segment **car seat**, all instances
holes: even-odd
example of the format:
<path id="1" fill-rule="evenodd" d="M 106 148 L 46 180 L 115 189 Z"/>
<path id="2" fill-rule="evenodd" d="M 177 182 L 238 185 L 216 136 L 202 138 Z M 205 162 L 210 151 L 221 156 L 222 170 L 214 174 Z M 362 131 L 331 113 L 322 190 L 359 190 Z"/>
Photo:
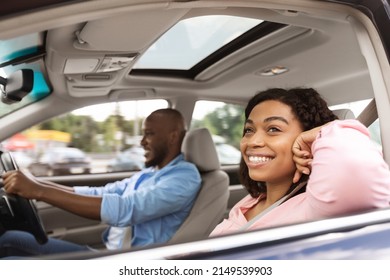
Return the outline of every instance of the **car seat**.
<path id="1" fill-rule="evenodd" d="M 184 242 L 201 239 L 208 237 L 211 232 L 219 222 L 221 222 L 226 211 L 229 195 L 229 178 L 226 172 L 221 169 L 216 149 L 210 133 L 207 128 L 199 128 L 188 132 L 183 142 L 182 149 L 186 159 L 196 165 L 201 175 L 202 180 L 201 187 L 193 206 L 188 216 L 175 234 L 168 243 L 175 243 Z"/>
<path id="2" fill-rule="evenodd" d="M 334 109 L 336 110 L 332 110 L 332 111 L 340 120 L 351 119 L 355 119 L 355 116 L 353 112 L 349 109 Z"/>

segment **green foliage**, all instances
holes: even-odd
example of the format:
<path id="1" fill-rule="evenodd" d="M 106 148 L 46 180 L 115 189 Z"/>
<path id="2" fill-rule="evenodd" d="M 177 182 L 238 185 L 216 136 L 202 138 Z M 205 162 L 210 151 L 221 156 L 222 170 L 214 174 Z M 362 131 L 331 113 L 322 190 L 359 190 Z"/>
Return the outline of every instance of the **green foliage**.
<path id="1" fill-rule="evenodd" d="M 102 122 L 98 122 L 89 116 L 79 116 L 71 114 L 67 114 L 47 121 L 40 124 L 36 129 L 47 130 L 55 130 L 65 132 L 71 134 L 72 139 L 70 145 L 81 149 L 86 152 L 110 152 L 122 149 L 126 146 L 125 142 L 126 136 L 134 135 L 134 121 L 126 121 L 123 116 L 119 115 L 119 111 L 117 114 L 111 116 Z"/>
<path id="2" fill-rule="evenodd" d="M 39 125 L 38 128 L 44 130 L 55 130 L 65 132 L 71 134 L 72 137 L 70 145 L 77 147 L 87 152 L 91 152 L 96 148 L 97 144 L 95 140 L 95 136 L 99 133 L 97 124 L 90 116 L 79 116 L 68 114 L 55 118 L 54 118 Z"/>
<path id="3" fill-rule="evenodd" d="M 244 121 L 245 121 L 242 107 L 237 105 L 227 104 L 222 107 L 218 108 L 212 112 L 206 115 L 203 120 L 195 120 L 192 124 L 193 128 L 203 127 L 207 127 L 210 131 L 213 134 L 221 136 L 226 139 L 227 143 L 237 147 L 239 147 L 239 143 L 241 139 Z"/>

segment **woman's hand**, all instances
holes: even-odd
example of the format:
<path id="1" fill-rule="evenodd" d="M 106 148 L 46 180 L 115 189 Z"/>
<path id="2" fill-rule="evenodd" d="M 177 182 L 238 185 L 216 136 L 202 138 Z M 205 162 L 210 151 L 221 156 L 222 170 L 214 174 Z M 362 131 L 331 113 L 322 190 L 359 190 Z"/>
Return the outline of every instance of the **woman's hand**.
<path id="1" fill-rule="evenodd" d="M 322 126 L 306 131 L 302 132 L 296 139 L 293 144 L 292 149 L 293 155 L 293 159 L 297 168 L 294 175 L 293 179 L 293 183 L 297 183 L 303 174 L 309 175 L 311 172 L 311 165 L 313 157 L 311 149 L 312 144 L 317 137 L 322 127 Z"/>
<path id="2" fill-rule="evenodd" d="M 11 171 L 7 172 L 2 175 L 3 179 L 3 183 L 5 192 L 8 193 L 15 194 L 28 199 L 39 199 L 40 195 L 43 190 L 44 186 L 43 186 L 37 181 L 30 174 L 26 175 L 23 171 L 18 170 L 16 171 Z"/>

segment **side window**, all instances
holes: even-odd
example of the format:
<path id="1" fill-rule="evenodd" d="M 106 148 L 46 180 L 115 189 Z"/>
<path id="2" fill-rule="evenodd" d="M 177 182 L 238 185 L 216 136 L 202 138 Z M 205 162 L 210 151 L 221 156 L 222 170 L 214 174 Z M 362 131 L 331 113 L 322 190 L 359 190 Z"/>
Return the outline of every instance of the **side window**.
<path id="1" fill-rule="evenodd" d="M 244 108 L 238 105 L 212 101 L 197 101 L 194 111 L 191 125 L 191 129 L 202 127 L 208 128 L 213 137 L 220 162 L 222 166 L 239 164 L 241 158 L 241 154 L 239 149 L 239 145 L 242 134 L 244 119 Z"/>
<path id="2" fill-rule="evenodd" d="M 366 99 L 368 100 L 363 100 L 355 102 L 347 103 L 334 106 L 331 106 L 330 109 L 334 110 L 336 109 L 345 108 L 349 109 L 354 113 L 355 117 L 358 117 L 372 100 L 370 99 Z M 382 148 L 381 136 L 379 123 L 379 119 L 376 119 L 372 124 L 368 126 L 368 130 L 369 130 L 371 138 L 371 140 L 375 143 L 381 148 Z"/>
<path id="3" fill-rule="evenodd" d="M 141 169 L 144 163 L 144 152 L 140 144 L 142 132 L 142 122 L 144 118 L 156 109 L 168 107 L 168 102 L 164 100 L 144 100 L 142 101 L 130 101 L 95 105 L 82 108 L 61 116 L 48 120 L 15 135 L 3 142 L 1 147 L 12 152 L 19 167 L 27 169 L 36 176 L 50 176 L 127 171 L 133 171 Z"/>
<path id="4" fill-rule="evenodd" d="M 368 127 L 371 137 L 371 138 L 378 146 L 382 147 L 382 144 L 380 132 L 379 119 L 377 119 Z"/>

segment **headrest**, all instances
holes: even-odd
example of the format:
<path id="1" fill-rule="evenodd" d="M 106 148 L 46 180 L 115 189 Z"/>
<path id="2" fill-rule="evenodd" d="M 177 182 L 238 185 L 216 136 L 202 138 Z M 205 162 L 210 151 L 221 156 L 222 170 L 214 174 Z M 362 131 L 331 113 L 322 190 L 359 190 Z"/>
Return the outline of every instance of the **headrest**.
<path id="1" fill-rule="evenodd" d="M 187 132 L 182 145 L 182 151 L 184 154 L 186 160 L 195 164 L 200 172 L 206 172 L 218 169 L 220 168 L 220 164 L 215 146 L 210 133 L 207 128 L 199 128 Z"/>
<path id="2" fill-rule="evenodd" d="M 349 109 L 335 109 L 337 110 L 332 110 L 335 115 L 341 120 L 350 119 L 354 119 L 356 118 L 353 112 Z"/>

